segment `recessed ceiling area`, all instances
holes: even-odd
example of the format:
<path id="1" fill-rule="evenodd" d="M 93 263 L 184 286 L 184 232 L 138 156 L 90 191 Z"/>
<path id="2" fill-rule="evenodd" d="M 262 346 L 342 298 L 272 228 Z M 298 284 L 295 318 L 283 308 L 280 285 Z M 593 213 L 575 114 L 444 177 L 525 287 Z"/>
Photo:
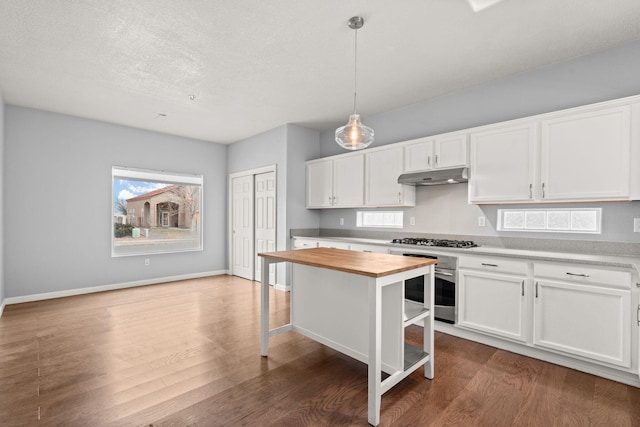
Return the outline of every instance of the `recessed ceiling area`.
<path id="1" fill-rule="evenodd" d="M 143 0 L 139 1 L 0 0 L 0 87 L 5 103 L 40 109 L 220 143 L 232 143 L 290 122 L 322 131 L 344 125 L 353 108 L 353 34 L 346 24 L 350 16 L 361 15 L 367 24 L 358 32 L 358 111 L 364 120 L 369 116 L 430 99 L 506 76 L 602 50 L 640 37 L 640 0 L 502 0 L 408 0 L 396 3 L 387 0 L 265 1 L 252 0 L 230 1 Z"/>

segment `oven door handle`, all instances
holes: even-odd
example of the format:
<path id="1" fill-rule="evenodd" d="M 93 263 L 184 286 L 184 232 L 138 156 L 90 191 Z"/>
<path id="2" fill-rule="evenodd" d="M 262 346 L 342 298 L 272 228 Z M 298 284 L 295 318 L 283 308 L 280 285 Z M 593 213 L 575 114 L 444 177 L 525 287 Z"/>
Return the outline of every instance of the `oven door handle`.
<path id="1" fill-rule="evenodd" d="M 443 272 L 442 270 L 435 269 L 435 274 L 438 275 L 443 276 L 452 277 L 455 275 L 452 273 Z"/>

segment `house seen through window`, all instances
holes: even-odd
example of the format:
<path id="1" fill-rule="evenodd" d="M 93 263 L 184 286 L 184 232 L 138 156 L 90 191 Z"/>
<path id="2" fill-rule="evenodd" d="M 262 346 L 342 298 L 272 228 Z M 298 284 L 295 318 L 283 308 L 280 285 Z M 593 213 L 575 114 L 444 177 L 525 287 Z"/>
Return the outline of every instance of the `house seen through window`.
<path id="1" fill-rule="evenodd" d="M 112 230 L 112 256 L 121 256 L 202 250 L 202 185 L 203 179 L 201 175 L 187 175 L 165 172 L 113 167 L 112 174 L 113 225 Z"/>

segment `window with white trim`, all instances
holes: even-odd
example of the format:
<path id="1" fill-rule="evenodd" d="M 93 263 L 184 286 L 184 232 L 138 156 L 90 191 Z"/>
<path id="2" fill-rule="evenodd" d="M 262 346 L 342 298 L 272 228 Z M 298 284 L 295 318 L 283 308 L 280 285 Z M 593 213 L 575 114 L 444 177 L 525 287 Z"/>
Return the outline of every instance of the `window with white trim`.
<path id="1" fill-rule="evenodd" d="M 203 176 L 119 167 L 112 167 L 112 257 L 203 250 L 202 217 Z"/>
<path id="2" fill-rule="evenodd" d="M 403 228 L 403 211 L 357 211 L 357 221 L 356 226 L 359 227 L 388 228 Z"/>
<path id="3" fill-rule="evenodd" d="M 601 220 L 602 212 L 601 208 L 572 208 L 568 209 L 498 209 L 498 231 L 505 231 L 550 232 L 597 234 L 601 234 Z"/>

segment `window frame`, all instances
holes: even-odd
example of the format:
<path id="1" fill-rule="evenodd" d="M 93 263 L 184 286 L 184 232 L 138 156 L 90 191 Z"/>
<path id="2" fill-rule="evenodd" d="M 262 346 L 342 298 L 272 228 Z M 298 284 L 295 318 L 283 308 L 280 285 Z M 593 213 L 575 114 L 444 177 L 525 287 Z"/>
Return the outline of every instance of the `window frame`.
<path id="1" fill-rule="evenodd" d="M 135 168 L 118 166 L 112 166 L 111 171 L 111 224 L 110 228 L 111 232 L 111 257 L 115 258 L 135 256 L 145 256 L 172 253 L 180 253 L 202 251 L 204 250 L 204 215 L 203 211 L 204 199 L 204 178 L 202 174 L 194 174 L 171 172 L 167 171 Z M 197 247 L 180 249 L 174 248 L 153 251 L 149 250 L 142 250 L 138 252 L 124 253 L 120 253 L 116 251 L 115 225 L 114 216 L 116 211 L 115 206 L 118 200 L 115 194 L 115 185 L 116 179 L 144 182 L 149 182 L 167 184 L 171 185 L 176 184 L 199 186 L 199 195 L 198 210 L 199 216 L 198 233 L 199 243 Z M 127 206 L 128 211 L 131 209 Z"/>

